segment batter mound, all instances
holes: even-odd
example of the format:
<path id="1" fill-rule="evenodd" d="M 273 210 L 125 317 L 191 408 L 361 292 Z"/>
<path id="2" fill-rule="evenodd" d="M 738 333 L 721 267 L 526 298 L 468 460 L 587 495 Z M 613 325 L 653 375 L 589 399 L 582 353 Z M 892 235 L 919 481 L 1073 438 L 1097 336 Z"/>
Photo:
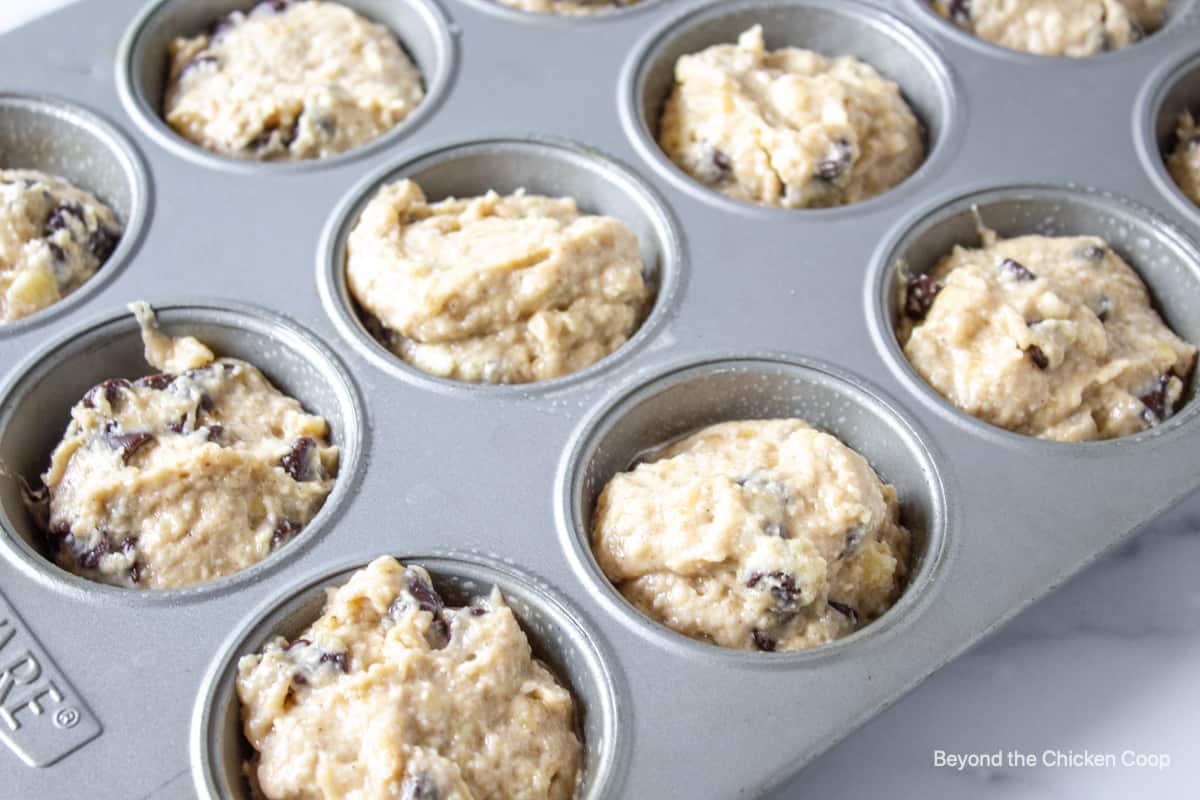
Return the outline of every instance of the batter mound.
<path id="1" fill-rule="evenodd" d="M 1128 47 L 1162 26 L 1167 0 L 932 0 L 938 13 L 979 38 L 1007 48 L 1039 55 L 1079 57 Z"/>
<path id="2" fill-rule="evenodd" d="M 634 5 L 639 0 L 499 0 L 502 4 L 519 10 L 538 13 L 547 13 L 565 15 L 585 15 Z"/>
<path id="3" fill-rule="evenodd" d="M 680 441 L 608 482 L 597 503 L 591 545 L 601 568 L 623 595 L 650 617 L 685 635 L 731 648 L 768 651 L 805 649 L 848 635 L 883 614 L 897 599 L 908 571 L 910 535 L 900 524 L 895 488 L 882 483 L 865 459 L 837 439 L 797 419 L 728 422 L 710 426 Z"/>
<path id="4" fill-rule="evenodd" d="M 183 137 L 213 152 L 238 158 L 270 161 L 324 158 L 372 141 L 403 121 L 423 99 L 422 78 L 391 31 L 336 3 L 313 0 L 264 0 L 245 13 L 236 11 L 216 21 L 205 35 L 174 40 L 170 46 L 169 83 L 165 100 L 165 120 Z"/>
<path id="5" fill-rule="evenodd" d="M 925 157 L 921 126 L 894 83 L 881 77 L 873 67 L 849 56 L 829 60 L 811 51 L 787 47 L 770 53 L 765 48 L 761 25 L 742 33 L 736 45 L 717 45 L 678 60 L 675 70 L 676 84 L 664 107 L 658 141 L 668 157 L 695 179 L 731 197 L 768 206 L 795 208 L 836 206 L 863 201 L 899 184 L 917 169 Z"/>
<path id="6" fill-rule="evenodd" d="M 376 337 L 408 363 L 431 374 L 465 381 L 510 384 L 546 380 L 584 369 L 619 348 L 638 328 L 650 300 L 637 238 L 619 219 L 580 213 L 574 200 L 516 193 L 428 203 L 419 186 L 409 179 L 383 187 L 366 207 L 347 241 L 347 279 L 352 295 L 369 316 L 368 323 Z"/>
<path id="7" fill-rule="evenodd" d="M 1200 206 L 1200 128 L 1191 112 L 1184 112 L 1180 115 L 1177 132 L 1177 144 L 1168 159 L 1168 168 L 1173 179 L 1193 202 Z"/>
<path id="8" fill-rule="evenodd" d="M 957 247 L 928 274 L 909 280 L 897 334 L 907 358 L 926 381 L 958 408 L 991 424 L 1023 434 L 1059 441 L 1108 439 L 1141 432 L 1174 414 L 1195 361 L 1196 349 L 1173 333 L 1151 306 L 1148 291 L 1134 270 L 1100 238 L 1027 236 L 1003 240 L 981 225 L 982 249 Z"/>
<path id="9" fill-rule="evenodd" d="M 329 445 L 327 421 L 305 413 L 297 401 L 278 392 L 254 366 L 232 358 L 215 359 L 210 349 L 192 337 L 172 339 L 156 331 L 152 311 L 143 303 L 132 308 L 142 325 L 148 363 L 163 372 L 133 380 L 111 379 L 89 390 L 71 412 L 72 419 L 42 478 L 44 487 L 29 499 L 34 516 L 45 522 L 46 538 L 55 561 L 67 570 L 99 582 L 139 589 L 177 588 L 210 581 L 253 565 L 286 543 L 316 515 L 333 486 L 339 451 Z"/>
<path id="10" fill-rule="evenodd" d="M 50 306 L 77 289 L 97 271 L 116 249 L 121 233 L 121 227 L 112 210 L 93 195 L 75 187 L 63 179 L 35 171 L 21 170 L 0 170 L 0 325 L 20 319 Z"/>
<path id="11" fill-rule="evenodd" d="M 582 758 L 571 695 L 540 662 L 533 659 L 527 638 L 498 590 L 461 608 L 446 607 L 425 570 L 383 556 L 354 574 L 344 586 L 330 590 L 322 616 L 293 641 L 278 636 L 259 653 L 241 658 L 237 683 L 246 737 L 257 753 L 247 766 L 258 795 L 273 800 L 336 798 L 398 798 L 405 800 L 565 800 L 575 795 Z"/>

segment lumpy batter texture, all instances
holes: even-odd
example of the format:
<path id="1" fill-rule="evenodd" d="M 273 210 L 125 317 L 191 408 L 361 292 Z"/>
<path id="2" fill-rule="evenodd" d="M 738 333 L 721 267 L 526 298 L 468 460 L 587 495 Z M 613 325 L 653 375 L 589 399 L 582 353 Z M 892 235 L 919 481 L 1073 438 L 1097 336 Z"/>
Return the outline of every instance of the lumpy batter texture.
<path id="1" fill-rule="evenodd" d="M 1010 49 L 1041 55 L 1078 57 L 1126 47 L 1139 41 L 1148 33 L 1154 32 L 1163 25 L 1166 0 L 933 0 L 933 5 L 940 14 L 977 37 Z"/>
<path id="2" fill-rule="evenodd" d="M 419 186 L 409 179 L 385 187 L 368 203 L 348 240 L 347 279 L 353 296 L 367 314 L 374 334 L 405 362 L 434 375 L 472 382 L 523 383 L 558 377 L 583 369 L 616 350 L 634 333 L 643 318 L 650 295 L 643 277 L 643 265 L 636 236 L 618 219 L 580 213 L 574 200 L 518 193 L 504 197 L 490 191 L 485 196 L 428 203 Z"/>
<path id="3" fill-rule="evenodd" d="M 262 160 L 295 160 L 327 157 L 367 143 L 385 133 L 406 118 L 423 99 L 422 78 L 391 31 L 338 4 L 316 0 L 264 0 L 245 13 L 236 11 L 218 20 L 207 33 L 191 38 L 179 38 L 171 43 L 169 84 L 165 100 L 165 119 L 182 136 L 211 151 L 238 158 Z"/>
<path id="4" fill-rule="evenodd" d="M 1027 236 L 1003 240 L 981 225 L 983 248 L 957 247 L 929 273 L 908 280 L 898 332 L 905 354 L 922 378 L 957 407 L 985 421 L 1019 433 L 1060 441 L 1108 439 L 1140 432 L 1165 420 L 1176 410 L 1195 361 L 1196 349 L 1171 332 L 1151 305 L 1147 289 L 1132 268 L 1100 238 Z"/>
<path id="5" fill-rule="evenodd" d="M 736 45 L 718 45 L 679 59 L 675 69 L 676 84 L 663 110 L 658 141 L 668 157 L 695 179 L 731 197 L 768 206 L 792 208 L 836 206 L 865 200 L 899 184 L 916 170 L 925 157 L 921 126 L 895 83 L 882 78 L 873 67 L 849 56 L 829 60 L 814 52 L 794 48 L 766 51 L 760 25 L 741 34 Z"/>
<path id="6" fill-rule="evenodd" d="M 689 436 L 611 480 L 600 495 L 595 512 L 591 546 L 602 569 L 623 595 L 650 617 L 685 635 L 727 647 L 751 650 L 793 650 L 817 646 L 851 633 L 883 614 L 899 595 L 908 570 L 910 535 L 900 524 L 895 489 L 882 483 L 865 459 L 833 436 L 794 419 L 718 423 Z"/>
<path id="7" fill-rule="evenodd" d="M 30 170 L 0 170 L 0 325 L 17 320 L 49 307 L 77 289 L 96 273 L 116 248 L 121 234 L 121 226 L 112 210 L 93 195 L 77 188 L 61 178 Z"/>
<path id="8" fill-rule="evenodd" d="M 1180 117 L 1177 130 L 1177 144 L 1168 158 L 1168 168 L 1172 177 L 1182 190 L 1195 204 L 1200 205 L 1200 128 L 1191 112 L 1183 112 Z"/>
<path id="9" fill-rule="evenodd" d="M 134 308 L 143 325 L 147 361 L 162 372 L 133 380 L 111 379 L 91 389 L 72 409 L 70 423 L 42 478 L 44 486 L 31 500 L 35 515 L 43 519 L 52 556 L 60 566 L 90 579 L 123 587 L 146 589 L 177 588 L 210 581 L 253 565 L 286 543 L 316 515 L 333 486 L 339 451 L 329 444 L 326 420 L 306 413 L 297 401 L 280 393 L 254 366 L 236 359 L 216 358 L 206 346 L 191 337 L 172 339 L 157 331 L 149 307 L 137 303 Z"/>
<path id="10" fill-rule="evenodd" d="M 639 0 L 497 0 L 502 4 L 520 10 L 539 13 L 546 13 L 566 15 L 584 15 L 626 7 L 635 4 Z"/>
<path id="11" fill-rule="evenodd" d="M 237 683 L 246 737 L 257 753 L 247 767 L 259 796 L 276 800 L 342 798 L 421 800 L 565 800 L 575 795 L 582 756 L 571 695 L 532 654 L 526 636 L 498 590 L 461 608 L 446 607 L 425 570 L 383 556 L 353 575 L 345 585 L 329 591 L 323 615 L 293 641 L 276 637 L 260 653 L 241 658 Z"/>

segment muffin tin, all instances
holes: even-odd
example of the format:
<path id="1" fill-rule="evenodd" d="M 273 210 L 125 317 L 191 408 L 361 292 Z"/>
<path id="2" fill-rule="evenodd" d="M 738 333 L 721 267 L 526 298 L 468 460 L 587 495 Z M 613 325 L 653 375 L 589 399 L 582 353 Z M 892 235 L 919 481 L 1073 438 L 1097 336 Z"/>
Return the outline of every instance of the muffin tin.
<path id="1" fill-rule="evenodd" d="M 971 205 L 999 232 L 1098 233 L 1139 270 L 1170 325 L 1200 343 L 1200 215 L 1171 184 L 1161 164 L 1178 108 L 1200 106 L 1200 13 L 1195 2 L 1172 2 L 1168 26 L 1132 48 L 1077 61 L 1014 54 L 969 38 L 936 16 L 922 0 L 650 0 L 622 11 L 565 19 L 526 15 L 479 0 L 343 0 L 396 30 L 425 76 L 428 98 L 410 120 L 371 145 L 325 161 L 281 165 L 241 162 L 202 152 L 175 136 L 156 116 L 166 40 L 247 3 L 230 0 L 86 0 L 0 37 L 0 164 L 62 173 L 115 206 L 127 228 L 121 246 L 98 276 L 60 305 L 0 331 L 0 735 L 7 793 L 17 797 L 120 796 L 247 796 L 232 682 L 235 660 L 274 634 L 302 628 L 316 614 L 322 589 L 383 552 L 426 565 L 450 596 L 502 587 L 540 654 L 575 692 L 586 753 L 583 797 L 746 797 L 763 795 L 948 660 L 1199 486 L 1200 404 L 1192 398 L 1169 422 L 1133 438 L 1065 445 L 1016 436 L 962 415 L 929 389 L 903 360 L 892 332 L 898 273 L 925 270 L 956 241 L 975 242 Z M 903 522 L 916 533 L 912 579 L 895 608 L 869 627 L 826 647 L 795 653 L 739 653 L 689 640 L 643 618 L 604 580 L 586 544 L 592 501 L 606 480 L 647 450 L 710 421 L 795 414 L 831 431 L 861 452 L 900 493 Z M 329 423 L 344 456 L 336 487 L 319 516 L 290 544 L 256 567 L 207 586 L 160 592 L 123 591 L 73 578 L 40 556 L 15 475 L 36 476 L 84 389 L 103 378 L 147 373 L 126 302 L 151 301 L 167 331 L 197 335 L 223 354 L 246 358 Z M 657 301 L 643 329 L 618 352 L 575 376 L 529 386 L 470 386 L 433 378 L 402 365 L 366 334 L 341 277 L 345 235 L 366 198 L 384 180 L 416 176 L 431 197 L 517 188 L 576 196 L 585 210 L 619 216 L 638 234 Z M 732 38 L 758 20 L 772 49 L 787 44 L 858 55 L 898 81 L 925 126 L 930 154 L 923 168 L 897 188 L 859 205 L 805 212 L 760 208 L 709 193 L 662 158 L 652 139 L 674 56 Z"/>

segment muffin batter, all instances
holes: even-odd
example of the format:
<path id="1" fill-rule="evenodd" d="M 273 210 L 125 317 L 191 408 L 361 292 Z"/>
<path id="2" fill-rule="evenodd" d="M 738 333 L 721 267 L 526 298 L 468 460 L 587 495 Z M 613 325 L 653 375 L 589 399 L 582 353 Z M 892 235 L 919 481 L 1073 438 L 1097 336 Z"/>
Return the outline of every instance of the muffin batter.
<path id="1" fill-rule="evenodd" d="M 736 45 L 718 45 L 679 59 L 675 68 L 676 84 L 664 107 L 658 141 L 668 157 L 695 179 L 731 197 L 768 206 L 795 208 L 836 206 L 863 201 L 899 184 L 916 170 L 925 157 L 921 126 L 894 82 L 883 79 L 873 67 L 849 56 L 829 60 L 813 52 L 794 48 L 766 51 L 761 25 L 742 33 Z"/>
<path id="2" fill-rule="evenodd" d="M 445 606 L 425 570 L 383 556 L 354 574 L 344 586 L 330 590 L 322 616 L 295 640 L 273 639 L 260 653 L 241 658 L 237 683 L 246 737 L 257 753 L 247 767 L 260 795 L 271 800 L 357 797 L 411 800 L 567 800 L 575 795 L 582 758 L 571 695 L 539 661 L 533 660 L 527 638 L 498 591 L 458 609 Z"/>
<path id="3" fill-rule="evenodd" d="M 1177 131 L 1177 143 L 1167 162 L 1171 176 L 1187 196 L 1196 204 L 1200 206 L 1200 128 L 1191 112 L 1185 111 L 1180 116 Z"/>
<path id="4" fill-rule="evenodd" d="M 895 489 L 882 483 L 865 459 L 835 438 L 797 419 L 727 422 L 707 427 L 613 478 L 599 495 L 591 544 L 602 570 L 627 599 L 652 618 L 685 635 L 731 648 L 772 651 L 809 648 L 845 636 L 880 616 L 896 601 L 907 574 L 911 537 L 900 524 Z"/>
<path id="5" fill-rule="evenodd" d="M 618 349 L 639 326 L 649 301 L 637 238 L 622 222 L 610 217 L 581 214 L 574 200 L 518 193 L 428 202 L 418 185 L 409 179 L 386 186 L 367 204 L 347 243 L 347 279 L 352 295 L 369 316 L 368 322 L 377 338 L 408 363 L 431 374 L 470 382 L 521 383 L 551 379 L 583 369 Z"/>
<path id="6" fill-rule="evenodd" d="M 1059 441 L 1106 439 L 1137 433 L 1161 422 L 1175 412 L 1195 361 L 1196 349 L 1173 334 L 1151 306 L 1147 289 L 1134 271 L 1098 237 L 1049 237 L 1033 235 L 1004 240 L 981 225 L 982 249 L 956 248 L 929 273 L 909 280 L 897 333 L 909 361 L 929 384 L 959 408 L 989 423 L 1023 434 Z"/>
<path id="7" fill-rule="evenodd" d="M 933 5 L 940 14 L 979 38 L 1010 49 L 1041 55 L 1078 57 L 1128 47 L 1162 26 L 1167 0 L 933 0 Z"/>
<path id="8" fill-rule="evenodd" d="M 339 451 L 329 445 L 326 420 L 305 413 L 297 401 L 278 392 L 253 365 L 231 358 L 216 359 L 208 348 L 190 336 L 174 340 L 158 332 L 148 305 L 136 304 L 132 307 L 143 327 L 147 361 L 161 372 L 132 381 L 116 378 L 92 388 L 72 410 L 71 421 L 42 478 L 44 487 L 29 499 L 35 516 L 43 521 L 50 552 L 59 566 L 93 580 L 129 588 L 150 589 L 177 588 L 210 581 L 253 565 L 290 540 L 316 515 L 333 486 Z"/>
<path id="9" fill-rule="evenodd" d="M 590 14 L 630 6 L 639 0 L 498 0 L 504 5 L 524 11 L 540 13 L 550 13 L 564 15 L 575 15 Z"/>
<path id="10" fill-rule="evenodd" d="M 112 210 L 93 195 L 75 187 L 63 179 L 39 172 L 26 170 L 0 170 L 0 325 L 20 319 L 52 305 L 77 289 L 97 271 L 116 249 L 121 233 L 121 226 Z"/>
<path id="11" fill-rule="evenodd" d="M 170 44 L 169 83 L 164 104 L 166 121 L 185 138 L 213 152 L 244 159 L 289 160 L 324 158 L 372 141 L 405 119 L 423 99 L 422 78 L 391 31 L 336 3 L 313 0 L 263 0 L 246 13 L 236 11 L 218 20 L 207 33 L 191 38 L 178 38 Z"/>

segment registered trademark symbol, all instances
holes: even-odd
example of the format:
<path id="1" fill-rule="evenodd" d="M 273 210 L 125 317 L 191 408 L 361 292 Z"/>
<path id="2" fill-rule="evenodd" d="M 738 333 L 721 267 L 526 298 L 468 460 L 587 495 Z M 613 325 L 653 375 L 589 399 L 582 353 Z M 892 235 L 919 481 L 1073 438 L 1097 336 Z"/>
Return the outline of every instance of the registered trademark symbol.
<path id="1" fill-rule="evenodd" d="M 75 726 L 80 720 L 80 713 L 76 708 L 70 707 L 65 707 L 58 710 L 54 716 L 54 724 L 60 728 L 70 728 Z"/>

